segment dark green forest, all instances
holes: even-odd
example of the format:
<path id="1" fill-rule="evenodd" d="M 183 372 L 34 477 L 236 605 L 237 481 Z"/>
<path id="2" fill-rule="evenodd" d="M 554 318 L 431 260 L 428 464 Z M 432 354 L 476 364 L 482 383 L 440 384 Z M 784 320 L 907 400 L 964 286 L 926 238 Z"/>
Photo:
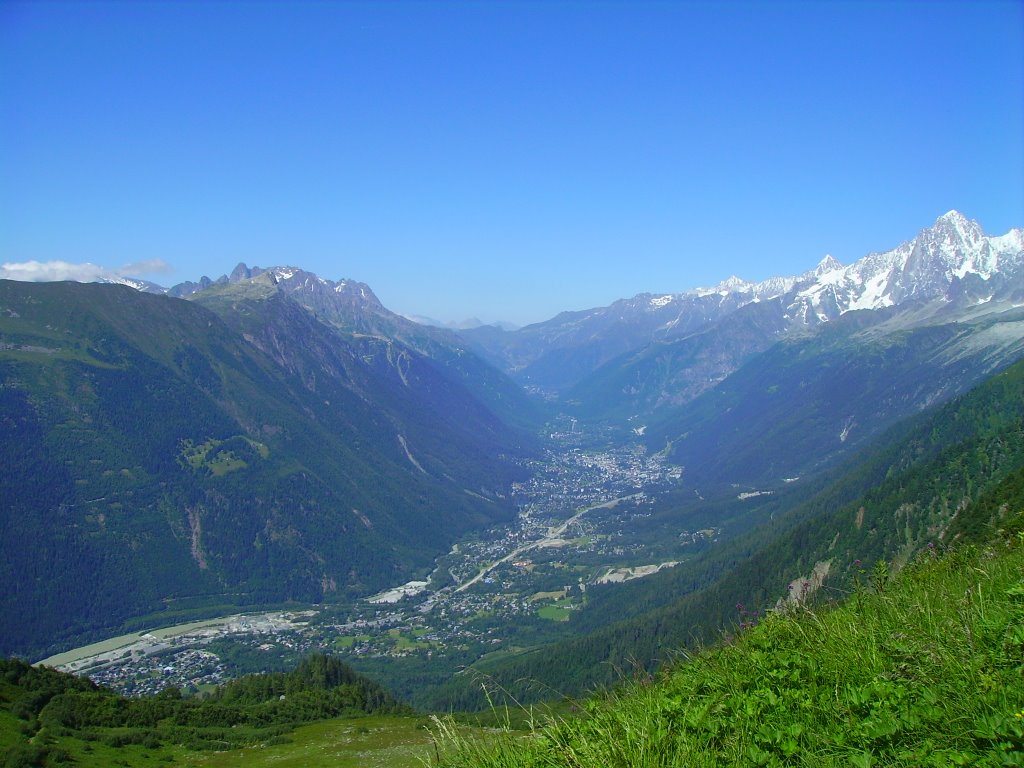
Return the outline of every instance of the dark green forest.
<path id="1" fill-rule="evenodd" d="M 287 739 L 287 734 L 300 724 L 336 717 L 355 717 L 372 714 L 407 714 L 411 711 L 380 686 L 331 656 L 315 655 L 304 659 L 291 672 L 248 675 L 218 688 L 208 697 L 183 697 L 178 689 L 168 689 L 153 697 L 129 699 L 80 678 L 43 667 L 34 667 L 15 659 L 0 660 L 0 706 L 16 718 L 23 739 L 9 750 L 4 765 L 38 765 L 66 762 L 59 740 L 65 737 L 117 747 L 135 744 L 155 749 L 164 744 L 178 744 L 194 750 L 223 750 L 256 743 L 274 743 Z"/>

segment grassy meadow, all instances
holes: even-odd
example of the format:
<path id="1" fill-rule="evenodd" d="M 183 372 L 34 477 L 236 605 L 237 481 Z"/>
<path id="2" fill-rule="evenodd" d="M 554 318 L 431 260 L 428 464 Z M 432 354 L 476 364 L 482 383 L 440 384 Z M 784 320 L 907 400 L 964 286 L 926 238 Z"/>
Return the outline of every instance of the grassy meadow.
<path id="1" fill-rule="evenodd" d="M 761 617 L 736 609 L 744 622 L 737 635 L 701 652 L 681 658 L 659 676 L 637 679 L 579 704 L 579 712 L 537 724 L 529 738 L 511 729 L 504 738 L 480 740 L 453 730 L 442 739 L 442 768 L 579 768 L 698 768 L 702 766 L 854 766 L 1024 766 L 1024 534 L 998 545 L 965 548 L 942 555 L 929 548 L 893 578 L 884 563 L 861 571 L 851 586 L 852 594 L 841 606 L 802 606 Z"/>

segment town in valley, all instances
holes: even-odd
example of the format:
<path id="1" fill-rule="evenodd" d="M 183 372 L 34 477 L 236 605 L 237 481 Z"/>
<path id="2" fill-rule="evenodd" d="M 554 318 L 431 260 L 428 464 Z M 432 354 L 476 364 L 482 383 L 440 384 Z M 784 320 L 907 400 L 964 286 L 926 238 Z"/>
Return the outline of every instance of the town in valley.
<path id="1" fill-rule="evenodd" d="M 235 615 L 125 636 L 43 660 L 129 695 L 151 695 L 171 687 L 200 694 L 234 677 L 264 667 L 273 669 L 310 652 L 327 651 L 343 658 L 357 668 L 386 659 L 418 660 L 461 668 L 486 655 L 509 651 L 554 636 L 587 598 L 587 587 L 639 578 L 670 567 L 714 542 L 718 529 L 680 530 L 656 551 L 631 533 L 642 526 L 658 493 L 681 486 L 682 470 L 636 444 L 602 450 L 585 447 L 574 421 L 565 425 L 550 432 L 551 448 L 542 460 L 532 461 L 530 479 L 512 488 L 518 511 L 516 520 L 457 541 L 428 577 L 396 586 L 351 605 L 304 606 L 300 609 Z"/>

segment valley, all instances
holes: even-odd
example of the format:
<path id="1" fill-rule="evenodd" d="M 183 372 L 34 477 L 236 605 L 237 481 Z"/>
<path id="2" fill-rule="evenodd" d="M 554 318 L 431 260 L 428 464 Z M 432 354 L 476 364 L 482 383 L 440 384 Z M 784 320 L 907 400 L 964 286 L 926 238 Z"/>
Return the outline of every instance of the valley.
<path id="1" fill-rule="evenodd" d="M 293 267 L 245 267 L 178 298 L 109 285 L 0 283 L 0 447 L 3 451 L 0 575 L 7 584 L 0 641 L 8 653 L 44 662 L 35 667 L 11 661 L 10 713 L 37 750 L 69 732 L 119 748 L 126 738 L 199 750 L 278 746 L 294 726 L 339 717 L 452 711 L 479 725 L 500 705 L 565 707 L 588 690 L 661 675 L 681 658 L 805 602 L 827 606 L 863 588 L 866 562 L 879 585 L 922 552 L 929 556 L 975 529 L 997 529 L 1024 462 L 1024 304 L 1021 232 L 994 239 L 953 211 L 900 247 L 843 268 L 828 259 L 806 274 L 751 285 L 736 281 L 668 296 L 644 295 L 512 332 L 457 333 L 417 325 L 385 308 L 364 284 L 326 280 Z M 118 711 L 86 713 L 96 696 Z M 885 300 L 865 290 L 885 278 Z M 320 735 L 349 743 L 345 730 Z"/>
<path id="2" fill-rule="evenodd" d="M 515 520 L 462 538 L 438 560 L 429 576 L 345 605 L 307 604 L 286 610 L 231 615 L 124 635 L 44 659 L 42 663 L 79 674 L 131 696 L 152 695 L 171 687 L 198 693 L 248 671 L 285 668 L 304 655 L 320 651 L 335 654 L 357 669 L 372 671 L 400 691 L 411 667 L 429 663 L 432 677 L 441 678 L 465 669 L 481 657 L 493 658 L 567 635 L 569 616 L 586 602 L 588 586 L 644 576 L 703 552 L 720 534 L 716 527 L 677 531 L 674 540 L 654 546 L 642 537 L 656 497 L 681 486 L 681 470 L 636 443 L 605 450 L 589 447 L 602 438 L 565 419 L 545 430 L 549 445 L 542 458 L 529 460 L 530 479 L 512 486 L 518 513 Z"/>
<path id="3" fill-rule="evenodd" d="M 139 3 L 10 1 L 0 4 L 1 153 L 0 257 L 0 768 L 270 767 L 449 768 L 867 768 L 1024 767 L 1024 83 L 1024 0 L 938 3 L 462 2 Z"/>

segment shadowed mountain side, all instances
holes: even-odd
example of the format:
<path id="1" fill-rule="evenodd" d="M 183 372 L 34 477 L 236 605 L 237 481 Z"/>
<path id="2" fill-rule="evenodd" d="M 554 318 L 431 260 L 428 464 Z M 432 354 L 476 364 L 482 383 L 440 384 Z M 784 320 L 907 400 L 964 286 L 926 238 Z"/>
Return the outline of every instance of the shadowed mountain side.
<path id="1" fill-rule="evenodd" d="M 214 605 L 323 600 L 366 592 L 425 574 L 435 556 L 466 530 L 514 515 L 506 491 L 520 471 L 511 461 L 530 445 L 421 355 L 372 338 L 345 343 L 303 309 L 280 297 L 248 302 L 232 327 L 197 303 L 146 294 L 121 286 L 66 283 L 34 284 L 0 281 L 0 396 L 3 400 L 0 553 L 3 584 L 0 652 L 42 654 L 147 613 Z"/>
<path id="2" fill-rule="evenodd" d="M 372 337 L 389 341 L 398 347 L 416 352 L 434 362 L 440 373 L 467 390 L 476 399 L 506 422 L 523 428 L 536 429 L 547 415 L 540 401 L 530 397 L 508 377 L 473 353 L 459 336 L 450 330 L 421 325 L 391 311 L 382 305 L 368 285 L 350 280 L 331 281 L 294 267 L 249 268 L 240 263 L 228 278 L 191 293 L 189 297 L 211 307 L 235 306 L 242 297 L 266 296 L 273 292 L 280 293 L 306 309 L 318 320 L 338 331 L 344 337 Z M 222 313 L 226 318 L 231 312 Z"/>
<path id="3" fill-rule="evenodd" d="M 685 467 L 685 473 L 698 488 L 726 484 L 774 484 L 815 471 L 867 441 L 898 420 L 950 399 L 1024 355 L 1024 310 L 1009 309 L 959 321 L 938 323 L 935 316 L 920 307 L 928 322 L 912 323 L 913 308 L 853 312 L 822 326 L 810 336 L 786 338 L 750 360 L 711 390 L 675 410 L 663 410 L 644 436 L 653 450 L 667 448 L 671 459 Z"/>
<path id="4" fill-rule="evenodd" d="M 685 404 L 715 386 L 753 356 L 773 345 L 786 326 L 778 310 L 778 299 L 746 305 L 717 323 L 707 325 L 686 336 L 653 343 L 608 362 L 574 386 L 564 396 L 565 403 L 582 419 L 633 423 L 640 427 L 668 408 Z"/>

